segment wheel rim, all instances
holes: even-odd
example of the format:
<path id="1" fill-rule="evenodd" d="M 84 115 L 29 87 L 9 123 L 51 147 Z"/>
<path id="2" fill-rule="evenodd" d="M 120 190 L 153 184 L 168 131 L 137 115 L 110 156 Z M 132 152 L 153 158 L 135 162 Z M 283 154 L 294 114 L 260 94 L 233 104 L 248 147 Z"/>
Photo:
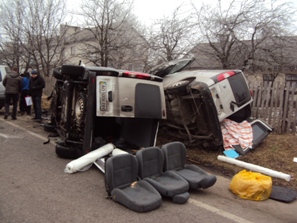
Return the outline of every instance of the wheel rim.
<path id="1" fill-rule="evenodd" d="M 77 121 L 78 119 L 80 122 L 83 116 L 84 110 L 84 102 L 82 98 L 80 97 L 79 97 L 76 102 L 75 109 L 75 113 Z"/>

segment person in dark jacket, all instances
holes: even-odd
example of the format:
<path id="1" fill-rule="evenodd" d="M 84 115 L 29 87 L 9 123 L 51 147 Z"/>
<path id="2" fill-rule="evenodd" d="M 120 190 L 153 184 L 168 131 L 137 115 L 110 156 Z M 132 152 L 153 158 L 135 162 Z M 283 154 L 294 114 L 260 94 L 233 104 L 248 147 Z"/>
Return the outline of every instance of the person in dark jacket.
<path id="1" fill-rule="evenodd" d="M 19 97 L 22 85 L 22 77 L 18 74 L 17 70 L 18 71 L 17 67 L 13 67 L 12 71 L 8 73 L 7 74 L 3 80 L 3 84 L 5 87 L 5 111 L 4 120 L 5 118 L 6 120 L 10 113 L 9 112 L 9 107 L 12 99 L 13 110 L 11 115 L 12 119 L 12 120 L 16 120 L 17 108 Z"/>
<path id="2" fill-rule="evenodd" d="M 23 76 L 22 83 L 22 87 L 20 97 L 20 110 L 21 114 L 27 113 L 27 115 L 30 115 L 31 113 L 31 105 L 27 105 L 26 102 L 25 98 L 28 96 L 29 96 L 29 88 L 30 78 L 30 74 L 29 72 L 25 72 Z"/>
<path id="3" fill-rule="evenodd" d="M 32 119 L 38 122 L 41 122 L 42 114 L 41 102 L 42 96 L 43 88 L 45 88 L 45 81 L 43 77 L 39 75 L 37 71 L 36 70 L 32 70 L 31 73 L 31 77 L 29 87 L 30 94 L 32 98 L 33 106 L 35 114 L 35 117 Z"/>

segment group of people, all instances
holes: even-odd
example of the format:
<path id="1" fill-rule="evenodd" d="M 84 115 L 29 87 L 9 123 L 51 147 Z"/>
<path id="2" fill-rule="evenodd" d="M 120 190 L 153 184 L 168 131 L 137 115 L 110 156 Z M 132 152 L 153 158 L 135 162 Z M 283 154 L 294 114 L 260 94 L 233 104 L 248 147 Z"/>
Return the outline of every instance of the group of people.
<path id="1" fill-rule="evenodd" d="M 11 119 L 16 121 L 17 117 L 17 110 L 19 100 L 20 102 L 20 113 L 27 113 L 27 115 L 31 115 L 31 103 L 32 101 L 35 116 L 32 119 L 38 122 L 42 122 L 42 109 L 41 105 L 42 93 L 43 89 L 45 86 L 45 80 L 35 69 L 30 72 L 25 72 L 22 76 L 18 74 L 18 69 L 15 67 L 13 67 L 12 71 L 6 74 L 5 78 L 3 80 L 3 84 L 5 88 L 5 110 L 4 119 L 8 118 L 10 114 L 9 109 L 12 100 L 12 107 L 13 107 L 11 115 Z"/>

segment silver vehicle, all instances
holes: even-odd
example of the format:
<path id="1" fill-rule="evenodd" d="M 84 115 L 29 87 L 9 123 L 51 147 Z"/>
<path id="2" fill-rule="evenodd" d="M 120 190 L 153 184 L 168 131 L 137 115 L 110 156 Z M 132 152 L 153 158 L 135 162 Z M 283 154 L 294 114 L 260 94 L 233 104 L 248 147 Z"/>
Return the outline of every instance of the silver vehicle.
<path id="1" fill-rule="evenodd" d="M 0 65 L 0 110 L 3 106 L 4 108 L 5 100 L 5 87 L 3 85 L 3 80 L 7 73 L 10 72 L 10 68 L 9 67 L 4 65 Z"/>
<path id="2" fill-rule="evenodd" d="M 197 143 L 209 149 L 217 149 L 223 147 L 223 139 L 220 124 L 226 118 L 230 119 L 239 123 L 245 120 L 251 122 L 253 130 L 253 148 L 265 139 L 268 134 L 272 131 L 272 128 L 260 120 L 250 120 L 251 112 L 251 104 L 253 100 L 242 70 L 182 70 L 195 59 L 191 58 L 189 59 L 181 59 L 162 64 L 152 69 L 151 74 L 159 76 L 163 78 L 163 83 L 166 95 L 166 105 L 168 111 L 166 125 L 178 131 L 183 138 L 188 138 L 191 143 Z"/>
<path id="3" fill-rule="evenodd" d="M 65 158 L 74 158 L 85 154 L 94 149 L 111 142 L 118 148 L 126 150 L 126 148 L 133 149 L 155 145 L 160 120 L 166 119 L 166 112 L 164 91 L 162 82 L 162 78 L 152 75 L 144 73 L 130 71 L 126 71 L 105 67 L 63 65 L 61 68 L 55 70 L 53 75 L 56 79 L 55 88 L 52 97 L 52 112 L 51 123 L 45 125 L 45 130 L 54 129 L 60 136 L 61 142 L 56 145 L 56 154 Z"/>

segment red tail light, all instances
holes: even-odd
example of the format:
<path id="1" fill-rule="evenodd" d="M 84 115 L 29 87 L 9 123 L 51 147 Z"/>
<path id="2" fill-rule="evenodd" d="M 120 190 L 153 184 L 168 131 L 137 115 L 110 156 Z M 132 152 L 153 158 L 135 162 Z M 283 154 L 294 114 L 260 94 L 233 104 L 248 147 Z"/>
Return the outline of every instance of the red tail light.
<path id="1" fill-rule="evenodd" d="M 138 72 L 128 71 L 123 72 L 120 76 L 124 77 L 140 79 L 145 80 L 150 80 L 160 82 L 162 82 L 162 78 L 155 76 L 153 76 L 149 74 Z"/>
<path id="2" fill-rule="evenodd" d="M 227 78 L 236 74 L 237 73 L 233 71 L 230 71 L 222 73 L 217 76 L 217 81 L 219 82 L 225 80 Z"/>
<path id="3" fill-rule="evenodd" d="M 127 72 L 123 72 L 122 75 L 123 77 L 127 77 L 141 79 L 149 80 L 151 79 L 151 75 L 144 73 L 135 72 L 125 71 Z"/>

